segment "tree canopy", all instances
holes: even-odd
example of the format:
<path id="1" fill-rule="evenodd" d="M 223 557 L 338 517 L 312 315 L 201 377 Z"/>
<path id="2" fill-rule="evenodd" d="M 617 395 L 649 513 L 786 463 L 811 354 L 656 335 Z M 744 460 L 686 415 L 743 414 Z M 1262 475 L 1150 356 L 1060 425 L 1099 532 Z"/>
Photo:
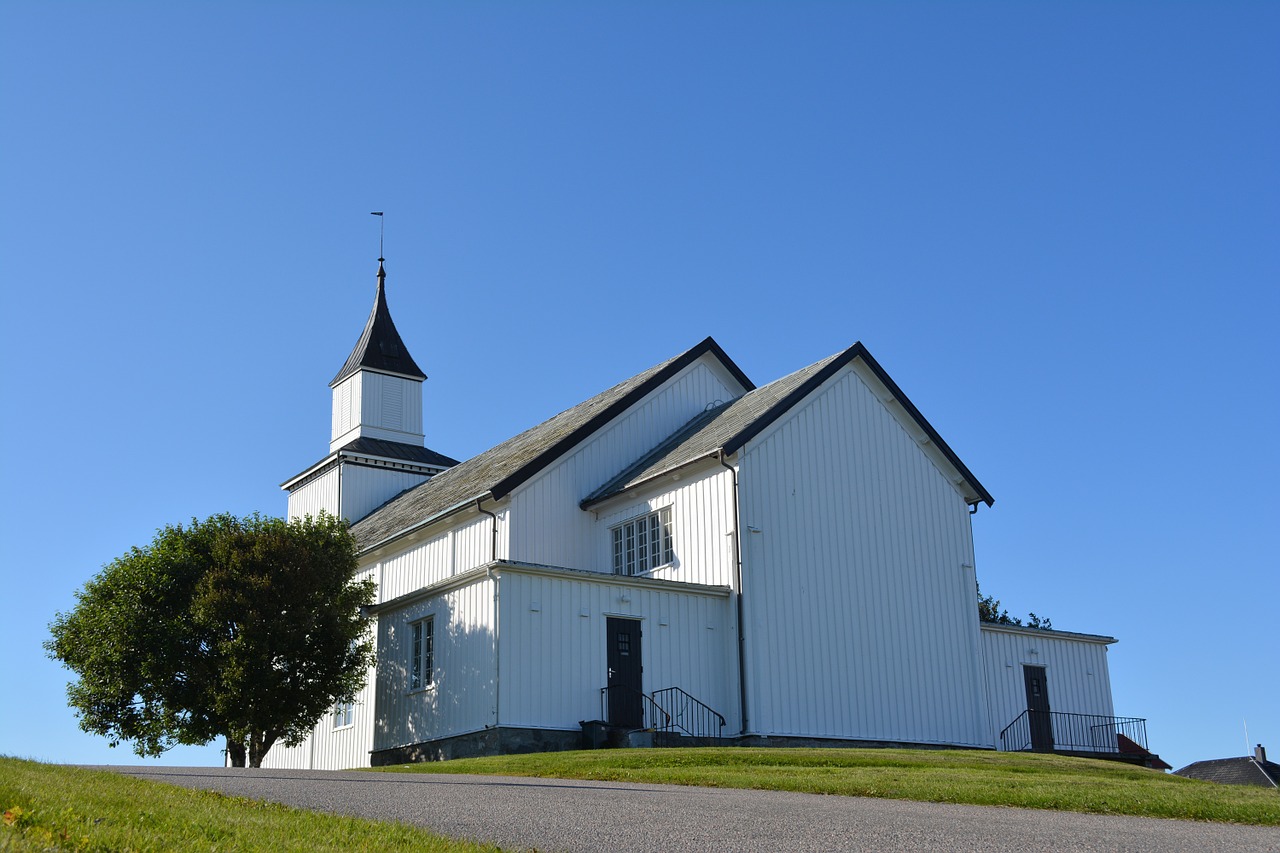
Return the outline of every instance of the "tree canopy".
<path id="1" fill-rule="evenodd" d="M 369 617 L 360 609 L 374 601 L 375 581 L 357 578 L 356 545 L 343 520 L 323 514 L 291 521 L 255 515 L 243 518 L 222 514 L 159 530 L 153 541 L 112 561 L 78 593 L 75 609 L 55 615 L 45 650 L 79 676 L 68 685 L 68 697 L 83 730 L 110 738 L 113 746 L 129 740 L 139 756 L 157 755 L 177 744 L 200 745 L 224 736 L 233 764 L 257 767 L 276 741 L 297 746 L 335 703 L 353 701 L 374 659 Z"/>
<path id="2" fill-rule="evenodd" d="M 1044 630 L 1052 630 L 1052 623 L 1049 618 L 1037 616 L 1033 611 L 1028 614 L 1028 619 L 1025 625 L 1021 618 L 1011 617 L 1006 609 L 1002 609 L 1000 601 L 989 595 L 984 597 L 981 593 L 980 586 L 977 590 L 979 615 L 980 621 L 989 623 L 1021 626 Z"/>

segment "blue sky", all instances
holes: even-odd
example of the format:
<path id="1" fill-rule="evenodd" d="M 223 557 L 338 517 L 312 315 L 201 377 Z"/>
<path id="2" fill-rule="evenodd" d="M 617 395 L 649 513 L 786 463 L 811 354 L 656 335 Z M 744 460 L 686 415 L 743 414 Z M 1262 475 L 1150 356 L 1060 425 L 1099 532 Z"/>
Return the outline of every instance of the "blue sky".
<path id="1" fill-rule="evenodd" d="M 1117 713 L 1147 717 L 1151 745 L 1174 765 L 1245 753 L 1245 735 L 1280 752 L 1280 696 L 1276 644 L 1280 383 L 1274 348 L 1280 305 L 1280 6 L 1270 3 L 817 3 L 89 4 L 10 2 L 0 7 L 0 303 L 6 378 L 0 554 L 3 588 L 0 753 L 86 763 L 138 761 L 79 731 L 64 699 L 65 671 L 42 655 L 49 620 L 102 565 L 167 524 L 222 511 L 284 513 L 280 483 L 327 452 L 330 380 L 355 342 L 373 299 L 378 210 L 385 211 L 389 301 L 403 338 L 426 373 L 427 445 L 463 459 L 712 334 L 760 385 L 862 340 L 997 499 L 974 518 L 979 581 L 1015 614 L 1047 613 L 1057 628 L 1117 636 L 1109 656 Z M 164 762 L 218 761 L 217 746 L 172 751 Z"/>

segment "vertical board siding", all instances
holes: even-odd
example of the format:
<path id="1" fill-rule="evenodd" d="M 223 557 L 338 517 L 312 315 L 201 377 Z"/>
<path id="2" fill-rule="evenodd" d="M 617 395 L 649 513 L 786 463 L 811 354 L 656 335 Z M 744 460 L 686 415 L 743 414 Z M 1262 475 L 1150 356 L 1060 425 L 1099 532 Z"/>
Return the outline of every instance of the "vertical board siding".
<path id="1" fill-rule="evenodd" d="M 355 428 L 358 423 L 358 414 L 354 403 L 360 399 L 362 380 L 362 372 L 357 371 L 332 390 L 331 444 Z M 331 446 L 331 450 L 336 448 Z"/>
<path id="2" fill-rule="evenodd" d="M 733 625 L 729 597 L 639 589 L 622 585 L 503 571 L 500 580 L 501 635 L 499 644 L 501 683 L 501 726 L 578 730 L 581 721 L 601 718 L 601 690 L 607 683 L 606 617 L 615 616 L 641 619 L 642 636 L 643 692 L 678 686 L 726 717 L 725 734 L 738 733 Z"/>
<path id="3" fill-rule="evenodd" d="M 384 602 L 443 581 L 450 577 L 492 562 L 492 521 L 488 516 L 482 515 L 464 521 L 428 539 L 415 543 L 377 563 L 379 586 L 378 601 Z M 507 512 L 498 512 L 499 526 L 499 555 L 502 555 Z"/>
<path id="4" fill-rule="evenodd" d="M 402 491 L 422 483 L 429 479 L 426 475 L 388 468 L 375 468 L 361 465 L 345 464 L 342 469 L 342 515 L 353 523 L 361 519 Z"/>
<path id="5" fill-rule="evenodd" d="M 633 503 L 601 513 L 593 526 L 591 542 L 595 555 L 590 567 L 603 572 L 613 572 L 612 528 L 629 519 L 663 508 L 670 507 L 674 563 L 649 572 L 646 577 L 707 585 L 731 586 L 733 574 L 732 474 L 718 465 L 713 469 L 688 475 L 676 485 L 670 480 L 663 481 L 669 488 L 646 497 L 642 492 Z"/>
<path id="6" fill-rule="evenodd" d="M 363 387 L 361 391 L 360 424 L 395 433 L 422 434 L 422 405 L 421 382 L 369 371 L 360 371 L 357 375 L 363 374 Z"/>
<path id="7" fill-rule="evenodd" d="M 510 543 L 512 559 L 532 563 L 600 571 L 611 569 L 598 565 L 597 527 L 591 514 L 578 508 L 581 500 L 642 457 L 716 401 L 726 402 L 738 396 L 707 364 L 708 356 L 693 364 L 543 472 L 514 492 L 511 498 L 513 521 Z"/>
<path id="8" fill-rule="evenodd" d="M 376 688 L 377 723 L 373 735 L 373 749 L 381 750 L 479 730 L 496 723 L 496 629 L 493 580 L 482 578 L 473 583 L 379 616 L 378 662 Z M 425 689 L 409 692 L 410 623 L 431 615 L 434 619 L 434 661 L 433 684 Z"/>
<path id="9" fill-rule="evenodd" d="M 740 452 L 741 519 L 747 635 L 749 729 L 754 733 L 989 746 L 986 705 L 975 639 L 978 629 L 973 579 L 970 521 L 964 500 L 857 374 L 847 367 Z"/>
<path id="10" fill-rule="evenodd" d="M 1001 731 L 1027 709 L 1023 665 L 1043 666 L 1051 711 L 1114 716 L 1106 644 L 1056 636 L 1049 632 L 1033 634 L 995 629 L 984 626 L 981 635 L 986 687 L 989 695 L 991 741 L 996 744 Z"/>
<path id="11" fill-rule="evenodd" d="M 336 467 L 331 470 L 289 493 L 287 501 L 287 518 L 291 520 L 307 516 L 317 516 L 321 510 L 334 514 L 338 513 L 338 486 L 339 476 L 338 471 Z"/>

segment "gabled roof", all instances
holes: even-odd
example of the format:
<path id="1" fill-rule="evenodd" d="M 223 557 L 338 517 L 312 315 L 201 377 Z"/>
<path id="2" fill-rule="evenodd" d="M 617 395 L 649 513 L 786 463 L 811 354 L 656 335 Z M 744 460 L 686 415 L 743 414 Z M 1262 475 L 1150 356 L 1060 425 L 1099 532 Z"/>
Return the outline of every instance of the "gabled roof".
<path id="1" fill-rule="evenodd" d="M 419 380 L 426 380 L 426 375 L 418 368 L 401 339 L 390 316 L 385 294 L 385 272 L 382 259 L 379 259 L 375 303 L 359 340 L 340 371 L 330 383 L 330 388 L 363 368 Z"/>
<path id="2" fill-rule="evenodd" d="M 1272 788 L 1280 787 L 1280 764 L 1270 761 L 1259 761 L 1252 757 L 1242 757 L 1210 760 L 1195 762 L 1179 770 L 1175 771 L 1175 775 L 1223 784 L 1242 785 L 1251 785 Z"/>
<path id="3" fill-rule="evenodd" d="M 710 336 L 688 351 L 642 372 L 516 436 L 437 475 L 425 483 L 401 493 L 351 527 L 361 551 L 374 547 L 484 498 L 503 498 L 663 383 L 706 354 L 713 354 L 745 389 L 756 387 Z"/>
<path id="4" fill-rule="evenodd" d="M 979 500 L 991 505 L 993 498 L 859 341 L 846 350 L 755 390 L 728 404 L 702 414 L 665 441 L 650 454 L 620 474 L 582 501 L 581 506 L 585 508 L 696 460 L 722 453 L 733 454 L 852 361 L 860 358 L 900 404 L 908 415 L 970 486 Z"/>

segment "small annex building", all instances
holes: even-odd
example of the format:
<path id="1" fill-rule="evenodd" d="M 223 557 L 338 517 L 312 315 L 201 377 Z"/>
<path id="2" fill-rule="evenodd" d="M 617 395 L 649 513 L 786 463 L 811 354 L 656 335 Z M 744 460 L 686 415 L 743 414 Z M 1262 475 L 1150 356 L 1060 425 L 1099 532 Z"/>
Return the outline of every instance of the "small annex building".
<path id="1" fill-rule="evenodd" d="M 861 343 L 760 387 L 710 338 L 461 463 L 424 445 L 421 372 L 397 331 L 387 306 L 385 269 L 380 259 L 374 307 L 354 349 L 334 380 L 329 455 L 285 483 L 290 518 L 326 509 L 351 521 L 363 571 L 377 580 L 377 662 L 359 699 L 320 721 L 305 744 L 271 749 L 263 766 L 343 768 L 500 752 L 578 748 L 595 725 L 754 744 L 897 744 L 1115 752 L 1132 731 L 1114 715 L 1107 653 L 1112 637 L 979 623 L 971 516 L 992 496 Z"/>

